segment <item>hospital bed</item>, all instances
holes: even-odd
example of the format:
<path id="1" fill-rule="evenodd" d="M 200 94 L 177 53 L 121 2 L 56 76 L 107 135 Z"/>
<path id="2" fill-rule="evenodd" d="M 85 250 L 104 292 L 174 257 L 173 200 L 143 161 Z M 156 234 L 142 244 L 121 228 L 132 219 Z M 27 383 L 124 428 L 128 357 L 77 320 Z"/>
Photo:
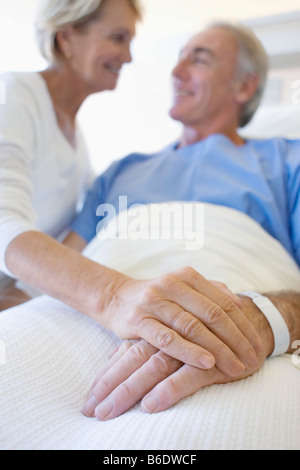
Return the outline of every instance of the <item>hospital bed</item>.
<path id="1" fill-rule="evenodd" d="M 105 423 L 83 416 L 81 409 L 99 369 L 106 364 L 110 353 L 121 342 L 116 336 L 79 312 L 48 296 L 39 296 L 31 301 L 0 314 L 0 448 L 18 450 L 168 450 L 259 450 L 300 449 L 300 356 L 295 348 L 295 355 L 285 355 L 268 359 L 257 373 L 244 380 L 227 384 L 214 385 L 200 390 L 163 413 L 149 415 L 143 412 L 138 404 L 121 416 Z M 109 237 L 95 238 L 84 252 L 86 256 L 137 278 L 152 277 L 178 268 L 183 265 L 190 265 L 209 278 L 225 282 L 233 291 L 252 290 L 300 289 L 300 270 L 284 249 L 257 224 L 245 215 L 231 209 L 205 204 L 204 245 L 197 250 L 186 250 L 180 240 L 132 240 L 130 236 L 113 239 Z M 266 104 L 259 110 L 253 122 L 243 133 L 257 138 L 281 135 L 291 138 L 300 138 L 300 104 L 295 101 Z M 282 76 L 283 69 L 279 67 L 277 72 Z M 145 231 L 150 230 L 145 220 Z"/>

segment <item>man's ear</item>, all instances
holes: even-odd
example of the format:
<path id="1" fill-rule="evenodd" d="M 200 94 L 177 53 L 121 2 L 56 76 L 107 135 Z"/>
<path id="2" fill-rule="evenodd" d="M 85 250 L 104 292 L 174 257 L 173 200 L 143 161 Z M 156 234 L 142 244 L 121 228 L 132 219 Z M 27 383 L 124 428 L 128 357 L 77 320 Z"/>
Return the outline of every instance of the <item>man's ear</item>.
<path id="1" fill-rule="evenodd" d="M 259 85 L 259 76 L 255 74 L 252 74 L 248 73 L 245 79 L 239 81 L 236 92 L 235 97 L 238 104 L 243 104 L 249 101 L 255 93 Z"/>

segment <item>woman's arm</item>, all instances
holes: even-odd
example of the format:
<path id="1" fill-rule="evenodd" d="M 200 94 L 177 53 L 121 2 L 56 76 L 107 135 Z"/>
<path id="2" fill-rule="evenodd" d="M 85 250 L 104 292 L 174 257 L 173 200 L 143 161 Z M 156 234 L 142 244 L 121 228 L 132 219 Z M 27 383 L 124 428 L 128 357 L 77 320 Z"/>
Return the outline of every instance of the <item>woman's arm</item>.
<path id="1" fill-rule="evenodd" d="M 14 239 L 7 248 L 5 259 L 8 270 L 17 278 L 38 290 L 65 302 L 85 314 L 99 321 L 99 312 L 105 311 L 105 291 L 100 288 L 106 286 L 108 290 L 110 283 L 115 285 L 123 279 L 117 272 L 106 269 L 84 257 L 78 251 L 78 245 L 73 247 L 65 246 L 44 233 L 32 231 L 23 233 Z M 105 319 L 101 318 L 100 323 L 105 324 Z"/>
<path id="2" fill-rule="evenodd" d="M 16 281 L 12 280 L 0 286 L 0 311 L 8 309 L 26 302 L 30 299 L 29 295 L 24 292 L 16 286 Z M 62 243 L 65 245 L 80 253 L 85 247 L 86 243 L 84 239 L 72 231 L 65 239 Z"/>

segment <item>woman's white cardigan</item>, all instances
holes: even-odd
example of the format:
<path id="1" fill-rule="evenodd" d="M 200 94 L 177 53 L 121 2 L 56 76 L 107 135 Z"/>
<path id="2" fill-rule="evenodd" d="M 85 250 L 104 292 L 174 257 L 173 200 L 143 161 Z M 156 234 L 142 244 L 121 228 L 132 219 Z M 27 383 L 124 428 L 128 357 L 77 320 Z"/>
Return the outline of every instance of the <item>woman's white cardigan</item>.
<path id="1" fill-rule="evenodd" d="M 35 72 L 15 73 L 1 74 L 0 79 L 5 98 L 0 105 L 0 271 L 11 275 L 5 263 L 5 255 L 7 247 L 14 238 L 26 231 L 39 230 L 57 238 L 64 232 L 73 218 L 91 180 L 91 171 L 86 148 L 82 134 L 77 125 L 76 150 L 72 147 L 58 126 L 51 98 L 46 83 L 40 74 Z"/>

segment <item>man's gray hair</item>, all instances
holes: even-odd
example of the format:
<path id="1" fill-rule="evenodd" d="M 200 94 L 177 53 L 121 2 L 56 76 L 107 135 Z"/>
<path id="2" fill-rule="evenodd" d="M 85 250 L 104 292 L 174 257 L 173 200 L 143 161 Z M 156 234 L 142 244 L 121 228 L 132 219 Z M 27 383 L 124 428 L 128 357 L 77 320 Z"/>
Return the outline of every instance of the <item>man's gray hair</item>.
<path id="1" fill-rule="evenodd" d="M 231 33 L 237 41 L 238 47 L 237 69 L 236 73 L 238 77 L 243 79 L 249 74 L 254 74 L 258 76 L 259 80 L 259 84 L 257 90 L 248 102 L 244 106 L 241 115 L 240 114 L 239 126 L 243 127 L 250 122 L 260 103 L 264 92 L 268 71 L 268 58 L 265 50 L 261 42 L 251 30 L 243 25 L 220 21 L 209 24 L 209 27 L 225 29 Z"/>
<path id="2" fill-rule="evenodd" d="M 84 28 L 93 20 L 98 18 L 101 13 L 101 5 L 104 0 L 39 0 L 37 9 L 35 25 L 35 31 L 38 48 L 43 57 L 51 64 L 56 63 L 61 56 L 56 40 L 56 35 L 59 30 L 68 25 L 72 25 Z M 128 2 L 136 14 L 138 19 L 142 18 L 142 9 L 139 0 L 128 0 Z"/>

